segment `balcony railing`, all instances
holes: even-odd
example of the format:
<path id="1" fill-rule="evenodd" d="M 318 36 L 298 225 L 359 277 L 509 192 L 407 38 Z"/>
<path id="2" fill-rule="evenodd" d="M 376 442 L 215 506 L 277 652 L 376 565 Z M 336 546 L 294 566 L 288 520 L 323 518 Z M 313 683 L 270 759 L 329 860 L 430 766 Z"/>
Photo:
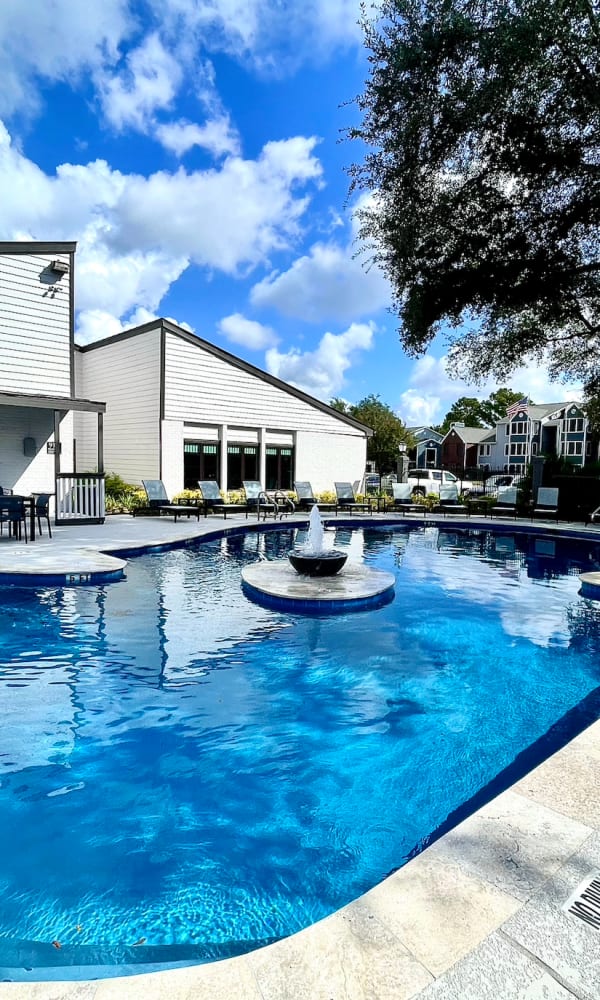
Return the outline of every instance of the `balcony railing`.
<path id="1" fill-rule="evenodd" d="M 56 481 L 56 522 L 64 524 L 85 522 L 92 523 L 103 523 L 105 516 L 105 490 L 104 475 L 86 474 L 58 474 Z"/>

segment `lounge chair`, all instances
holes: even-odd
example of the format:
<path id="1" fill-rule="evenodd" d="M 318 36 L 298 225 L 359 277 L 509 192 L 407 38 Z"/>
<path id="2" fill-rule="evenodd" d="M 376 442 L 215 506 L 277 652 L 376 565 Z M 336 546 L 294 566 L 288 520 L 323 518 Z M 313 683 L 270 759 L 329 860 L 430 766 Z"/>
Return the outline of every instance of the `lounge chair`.
<path id="1" fill-rule="evenodd" d="M 357 500 L 352 483 L 348 482 L 335 482 L 334 485 L 336 493 L 338 511 L 339 510 L 361 511 L 371 513 L 372 509 L 370 502 L 361 502 Z"/>
<path id="2" fill-rule="evenodd" d="M 385 510 L 389 509 L 400 510 L 407 512 L 413 512 L 426 513 L 426 506 L 414 502 L 412 494 L 412 485 L 408 483 L 399 483 L 395 482 L 391 484 L 393 495 L 391 502 L 386 502 Z"/>
<path id="3" fill-rule="evenodd" d="M 593 511 L 588 515 L 585 522 L 586 524 L 596 522 L 594 521 L 600 520 L 600 506 Z"/>
<path id="4" fill-rule="evenodd" d="M 247 504 L 228 503 L 222 498 L 218 483 L 214 480 L 209 481 L 197 481 L 198 488 L 201 493 L 205 516 L 207 516 L 209 510 L 213 513 L 222 513 L 224 518 L 227 519 L 227 513 L 238 512 L 243 512 L 247 510 Z"/>
<path id="5" fill-rule="evenodd" d="M 200 505 L 196 505 L 176 504 L 171 502 L 161 480 L 142 480 L 142 484 L 146 494 L 148 503 L 147 507 L 139 509 L 133 513 L 157 513 L 159 516 L 163 514 L 173 515 L 175 523 L 178 517 L 185 515 L 189 518 L 192 514 L 199 520 L 201 508 Z"/>
<path id="6" fill-rule="evenodd" d="M 550 488 L 546 487 L 539 487 L 537 494 L 537 500 L 532 512 L 532 519 L 535 517 L 554 517 L 558 523 L 558 502 L 559 490 L 555 487 Z"/>
<path id="7" fill-rule="evenodd" d="M 511 487 L 500 490 L 496 502 L 490 509 L 490 516 L 506 517 L 512 515 L 516 520 L 517 514 L 517 503 L 518 491 L 516 487 Z"/>
<path id="8" fill-rule="evenodd" d="M 441 512 L 445 516 L 449 513 L 454 513 L 458 514 L 467 512 L 467 508 L 465 504 L 459 500 L 458 489 L 456 486 L 440 486 L 439 502 L 434 508 L 436 512 Z"/>
<path id="9" fill-rule="evenodd" d="M 337 505 L 334 503 L 320 502 L 314 496 L 310 482 L 304 481 L 295 481 L 294 486 L 297 498 L 297 502 L 296 506 L 298 510 L 310 510 L 316 504 L 320 510 L 337 510 Z"/>
<path id="10" fill-rule="evenodd" d="M 296 506 L 283 490 L 276 490 L 269 494 L 258 481 L 242 481 L 246 497 L 246 515 L 252 511 L 256 511 L 259 521 L 262 513 L 265 521 L 270 514 L 276 519 L 294 511 Z"/>

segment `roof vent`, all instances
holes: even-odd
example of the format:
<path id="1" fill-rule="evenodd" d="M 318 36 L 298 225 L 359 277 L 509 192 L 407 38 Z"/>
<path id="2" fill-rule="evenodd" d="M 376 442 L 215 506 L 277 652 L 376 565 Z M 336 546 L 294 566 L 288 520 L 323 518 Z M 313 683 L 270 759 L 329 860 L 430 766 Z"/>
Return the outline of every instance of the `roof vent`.
<path id="1" fill-rule="evenodd" d="M 55 273 L 60 275 L 65 274 L 69 272 L 69 266 L 68 262 L 63 261 L 59 260 L 53 260 L 50 265 L 50 269 Z"/>
<path id="2" fill-rule="evenodd" d="M 579 918 L 596 930 L 600 930 L 600 872 L 593 872 L 580 884 L 562 906 L 563 911 Z"/>

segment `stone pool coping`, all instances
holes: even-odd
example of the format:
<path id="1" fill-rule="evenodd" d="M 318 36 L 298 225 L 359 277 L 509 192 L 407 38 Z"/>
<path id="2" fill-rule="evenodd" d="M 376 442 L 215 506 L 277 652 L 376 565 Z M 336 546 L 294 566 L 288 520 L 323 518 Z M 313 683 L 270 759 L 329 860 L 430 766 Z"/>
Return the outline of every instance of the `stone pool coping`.
<path id="1" fill-rule="evenodd" d="M 600 933 L 560 908 L 584 877 L 600 869 L 600 784 L 595 776 L 600 764 L 600 724 L 597 720 L 563 748 L 475 812 L 398 871 L 346 907 L 297 934 L 244 956 L 204 965 L 107 980 L 0 983 L 0 1000 L 167 1000 L 407 1000 L 413 996 L 426 1000 L 534 997 L 596 999 L 600 993 Z M 124 519 L 125 533 L 116 522 L 87 535 L 84 547 L 80 529 L 61 529 L 78 533 L 59 547 L 76 561 L 78 551 L 136 551 L 182 543 L 201 534 L 222 534 L 215 523 L 200 527 L 163 520 L 132 541 L 131 519 Z M 490 528 L 490 520 L 427 517 L 427 524 Z M 600 539 L 600 531 L 560 525 L 548 533 Z M 525 522 L 520 529 L 539 533 L 540 525 Z M 46 549 L 56 541 L 31 545 Z M 398 522 L 383 515 L 372 520 Z M 11 542 L 11 552 L 26 548 Z M 4 564 L 4 551 L 0 552 L 0 572 Z"/>

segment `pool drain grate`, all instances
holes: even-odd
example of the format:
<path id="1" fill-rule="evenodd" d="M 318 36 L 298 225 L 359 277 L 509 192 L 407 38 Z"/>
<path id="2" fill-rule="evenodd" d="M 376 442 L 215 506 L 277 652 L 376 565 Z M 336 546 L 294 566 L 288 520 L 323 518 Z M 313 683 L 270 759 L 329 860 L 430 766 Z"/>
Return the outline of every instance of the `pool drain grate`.
<path id="1" fill-rule="evenodd" d="M 562 910 L 579 918 L 596 930 L 600 930 L 600 872 L 594 872 L 578 885 L 576 889 L 562 906 Z"/>

